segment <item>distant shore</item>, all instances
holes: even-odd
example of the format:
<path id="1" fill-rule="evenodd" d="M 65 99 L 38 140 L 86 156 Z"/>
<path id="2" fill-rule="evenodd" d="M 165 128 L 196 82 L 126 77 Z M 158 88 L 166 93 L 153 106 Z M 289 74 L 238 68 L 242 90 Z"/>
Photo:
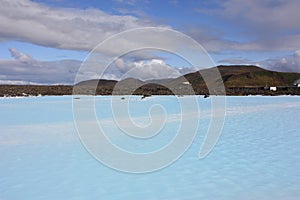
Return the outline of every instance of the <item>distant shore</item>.
<path id="1" fill-rule="evenodd" d="M 73 95 L 73 86 L 69 85 L 50 85 L 52 86 L 44 85 L 0 85 L 0 97 L 16 97 L 39 96 L 52 96 Z M 231 96 L 237 96 L 260 95 L 270 96 L 287 95 L 300 95 L 300 87 L 278 87 L 276 91 L 271 91 L 270 88 L 256 87 L 231 87 L 226 89 L 226 95 Z M 152 85 L 150 86 L 146 85 L 139 88 L 133 92 L 133 95 L 148 95 L 146 96 L 155 95 L 207 95 L 212 94 L 205 88 L 197 89 L 192 93 L 188 92 L 184 90 L 178 90 L 173 92 L 167 88 L 163 87 L 159 85 L 154 86 Z M 99 86 L 95 89 L 87 86 L 88 87 L 81 87 L 79 91 L 78 88 L 74 94 L 83 95 L 131 95 L 132 93 L 127 90 L 120 90 L 114 91 L 114 87 L 109 87 L 105 86 L 103 87 Z"/>
<path id="2" fill-rule="evenodd" d="M 29 96 L 54 96 L 79 94 L 80 95 L 142 95 L 146 96 L 157 95 L 221 95 L 236 96 L 259 95 L 275 96 L 282 95 L 300 95 L 300 73 L 277 72 L 264 69 L 256 66 L 241 65 L 221 66 L 205 69 L 174 78 L 146 80 L 141 80 L 133 78 L 127 78 L 119 81 L 115 80 L 97 79 L 85 80 L 73 85 L 0 85 L 0 97 Z M 219 87 L 208 91 L 207 81 L 211 83 L 215 83 Z M 217 69 L 220 73 L 219 76 L 210 76 L 210 74 L 214 74 Z M 202 77 L 205 76 L 206 80 Z"/>

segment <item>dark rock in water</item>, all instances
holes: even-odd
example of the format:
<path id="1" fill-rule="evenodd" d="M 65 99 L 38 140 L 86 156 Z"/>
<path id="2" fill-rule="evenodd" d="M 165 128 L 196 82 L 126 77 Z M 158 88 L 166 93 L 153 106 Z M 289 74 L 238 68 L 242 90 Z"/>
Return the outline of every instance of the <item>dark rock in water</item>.
<path id="1" fill-rule="evenodd" d="M 208 98 L 209 96 L 210 95 L 206 94 L 205 93 L 204 98 Z"/>
<path id="2" fill-rule="evenodd" d="M 150 97 L 152 95 L 150 94 L 144 94 L 143 97 L 140 98 L 143 99 L 147 97 Z"/>
<path id="3" fill-rule="evenodd" d="M 121 100 L 125 100 L 125 97 L 122 97 Z"/>
<path id="4" fill-rule="evenodd" d="M 77 100 L 81 98 L 78 97 L 73 98 Z"/>

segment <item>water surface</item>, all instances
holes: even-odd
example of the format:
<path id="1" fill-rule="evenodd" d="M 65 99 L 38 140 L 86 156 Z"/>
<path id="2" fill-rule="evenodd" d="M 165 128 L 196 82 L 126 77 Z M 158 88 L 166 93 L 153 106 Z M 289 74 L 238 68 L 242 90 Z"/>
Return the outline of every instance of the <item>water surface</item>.
<path id="1" fill-rule="evenodd" d="M 205 159 L 199 160 L 198 153 L 210 121 L 210 101 L 199 97 L 199 105 L 201 109 L 199 128 L 197 136 L 191 147 L 178 161 L 166 168 L 156 172 L 144 174 L 131 174 L 119 172 L 102 165 L 89 154 L 81 143 L 77 134 L 73 120 L 72 107 L 72 96 L 54 97 L 4 98 L 0 100 L 0 199 L 98 199 L 117 200 L 125 199 L 166 200 L 203 199 L 222 200 L 237 199 L 286 200 L 299 199 L 300 195 L 300 122 L 300 97 L 285 96 L 275 97 L 227 97 L 227 111 L 225 124 L 219 141 L 214 149 Z M 131 151 L 143 152 L 152 151 L 164 144 L 174 137 L 179 125 L 176 117 L 168 121 L 164 130 L 152 140 L 143 141 L 118 137 L 120 130 L 113 126 L 109 97 L 96 97 L 96 112 L 98 119 L 107 122 L 104 128 L 115 143 Z M 154 97 L 141 101 L 139 97 L 131 97 L 131 114 L 140 124 L 149 122 L 148 109 L 155 104 L 163 104 L 168 116 L 176 116 L 180 111 L 176 98 L 172 96 Z"/>

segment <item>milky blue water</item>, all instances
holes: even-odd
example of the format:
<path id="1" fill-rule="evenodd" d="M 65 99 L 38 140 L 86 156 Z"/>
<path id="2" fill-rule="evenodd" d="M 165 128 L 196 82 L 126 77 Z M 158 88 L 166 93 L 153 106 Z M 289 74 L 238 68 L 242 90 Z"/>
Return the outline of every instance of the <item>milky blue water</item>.
<path id="1" fill-rule="evenodd" d="M 55 97 L 5 98 L 0 99 L 0 200 L 27 199 L 94 199 L 117 200 L 122 199 L 169 200 L 185 200 L 192 199 L 219 200 L 236 199 L 285 200 L 300 199 L 300 97 L 285 96 L 275 97 L 263 97 L 259 96 L 245 97 L 227 97 L 226 118 L 221 137 L 213 150 L 206 158 L 199 160 L 198 153 L 210 121 L 209 113 L 211 108 L 209 99 L 199 98 L 199 104 L 202 113 L 197 136 L 191 147 L 182 157 L 170 166 L 156 172 L 144 174 L 135 174 L 123 173 L 109 168 L 100 163 L 89 154 L 80 141 L 75 128 L 72 111 L 72 97 Z M 98 119 L 106 122 L 103 128 L 115 143 L 121 145 L 131 151 L 151 151 L 164 144 L 174 136 L 179 124 L 176 117 L 166 122 L 165 128 L 154 141 L 126 140 L 122 137 L 117 137 L 119 129 L 111 125 L 110 97 L 96 97 L 96 112 Z M 177 106 L 176 97 L 171 96 L 146 98 L 142 102 L 138 96 L 130 99 L 131 113 L 138 123 L 149 122 L 147 109 L 155 104 L 163 104 L 167 113 L 171 116 L 175 116 L 181 111 Z"/>

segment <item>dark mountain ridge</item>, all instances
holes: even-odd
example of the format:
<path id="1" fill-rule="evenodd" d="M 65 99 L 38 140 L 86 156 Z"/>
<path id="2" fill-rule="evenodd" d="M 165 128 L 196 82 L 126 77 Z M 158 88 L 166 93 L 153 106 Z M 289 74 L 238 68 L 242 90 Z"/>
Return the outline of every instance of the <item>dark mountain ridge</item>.
<path id="1" fill-rule="evenodd" d="M 195 72 L 186 74 L 177 78 L 158 79 L 142 81 L 134 78 L 127 78 L 120 81 L 99 79 L 101 80 L 89 80 L 83 81 L 74 85 L 64 86 L 59 85 L 55 86 L 15 85 L 0 85 L 0 96 L 54 95 L 69 95 L 73 94 L 102 95 L 126 95 L 130 94 L 141 95 L 177 95 L 208 94 L 210 93 L 204 80 L 203 75 L 206 76 L 206 81 L 213 83 L 224 83 L 225 89 L 227 95 L 244 95 L 255 94 L 270 95 L 289 94 L 300 95 L 300 87 L 294 85 L 296 81 L 300 79 L 300 73 L 279 72 L 268 70 L 252 65 L 235 65 L 225 66 L 221 65 L 216 67 L 205 69 Z M 220 76 L 210 76 L 211 74 L 216 73 L 217 68 Z M 278 91 L 270 91 L 270 87 L 277 87 Z"/>
<path id="2" fill-rule="evenodd" d="M 226 87 L 238 87 L 255 86 L 259 87 L 266 86 L 290 86 L 294 84 L 300 77 L 300 73 L 282 72 L 273 71 L 264 69 L 253 65 L 231 65 L 227 66 L 221 65 L 216 67 L 219 71 L 223 82 Z M 122 85 L 126 85 L 130 86 L 134 83 L 145 84 L 151 84 L 149 83 L 171 86 L 177 86 L 182 84 L 182 82 L 189 81 L 193 85 L 197 86 L 201 86 L 206 85 L 201 75 L 206 74 L 214 68 L 209 68 L 198 71 L 186 74 L 177 78 L 157 79 L 142 81 L 138 79 L 133 78 L 129 78 L 122 80 Z M 97 81 L 99 86 L 115 85 L 118 82 L 114 80 L 106 80 L 103 79 L 99 80 L 90 80 L 81 82 L 76 85 L 95 85 Z"/>

